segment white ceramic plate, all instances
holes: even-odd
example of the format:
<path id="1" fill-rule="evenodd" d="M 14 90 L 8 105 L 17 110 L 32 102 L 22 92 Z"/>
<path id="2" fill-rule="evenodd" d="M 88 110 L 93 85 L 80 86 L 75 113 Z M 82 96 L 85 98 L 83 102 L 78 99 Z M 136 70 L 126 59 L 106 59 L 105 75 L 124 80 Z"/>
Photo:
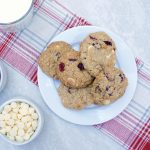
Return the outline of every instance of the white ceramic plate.
<path id="1" fill-rule="evenodd" d="M 76 49 L 80 48 L 79 47 L 80 42 L 89 34 L 93 32 L 99 31 L 103 31 L 110 35 L 115 42 L 116 43 L 117 51 L 116 49 L 117 57 L 117 66 L 122 69 L 126 76 L 127 76 L 129 84 L 125 93 L 123 96 L 113 103 L 107 106 L 94 106 L 86 108 L 82 110 L 73 110 L 65 108 L 61 103 L 59 96 L 57 92 L 57 87 L 59 86 L 60 82 L 53 79 L 47 76 L 42 72 L 40 68 L 38 68 L 38 81 L 40 90 L 45 102 L 52 111 L 60 117 L 67 121 L 77 124 L 84 125 L 92 125 L 105 122 L 115 117 L 125 109 L 125 108 L 130 102 L 134 94 L 136 88 L 137 80 L 137 70 L 136 66 L 135 59 L 130 49 L 124 42 L 122 39 L 112 32 L 106 29 L 98 27 L 92 26 L 79 26 L 81 27 L 76 27 L 65 31 L 60 34 L 54 38 L 51 42 L 58 41 L 64 41 L 69 43 Z"/>

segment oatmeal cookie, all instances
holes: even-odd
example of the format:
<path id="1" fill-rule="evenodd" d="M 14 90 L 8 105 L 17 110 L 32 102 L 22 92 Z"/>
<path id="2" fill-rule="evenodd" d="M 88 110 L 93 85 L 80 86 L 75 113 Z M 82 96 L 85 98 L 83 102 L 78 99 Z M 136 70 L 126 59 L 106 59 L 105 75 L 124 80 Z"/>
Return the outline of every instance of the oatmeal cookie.
<path id="1" fill-rule="evenodd" d="M 52 78 L 58 79 L 56 72 L 57 62 L 62 55 L 67 52 L 72 51 L 72 50 L 71 46 L 68 43 L 61 41 L 57 42 L 55 42 L 51 43 L 45 51 L 41 53 L 40 57 L 39 58 L 38 63 L 43 72 L 49 76 L 54 77 Z"/>
<path id="2" fill-rule="evenodd" d="M 115 68 L 107 68 L 98 75 L 93 83 L 91 91 L 92 95 L 93 95 L 95 104 L 104 105 L 110 104 L 112 102 L 120 97 L 124 94 L 128 84 L 128 81 L 123 72 L 119 69 L 114 67 Z"/>
<path id="3" fill-rule="evenodd" d="M 81 56 L 81 60 L 85 67 L 89 72 L 92 76 L 96 76 L 101 72 L 103 67 L 113 67 L 115 64 L 116 60 L 115 49 L 116 49 L 115 44 L 111 38 L 104 32 L 96 32 L 91 34 L 81 43 L 80 48 Z"/>
<path id="4" fill-rule="evenodd" d="M 84 67 L 84 66 L 81 61 L 80 57 L 80 53 L 76 51 L 71 51 L 73 52 L 69 52 L 63 55 L 59 60 L 57 68 L 57 73 L 58 77 L 62 83 L 66 86 L 74 88 L 80 88 L 85 87 L 90 84 L 93 80 L 93 76 L 92 78 L 91 76 Z"/>
<path id="5" fill-rule="evenodd" d="M 59 95 L 61 99 L 62 104 L 67 108 L 76 109 L 82 109 L 91 104 L 93 104 L 93 99 L 91 94 L 90 93 L 90 87 L 83 88 L 79 89 L 70 88 L 65 86 L 62 84 L 61 84 L 58 90 Z"/>

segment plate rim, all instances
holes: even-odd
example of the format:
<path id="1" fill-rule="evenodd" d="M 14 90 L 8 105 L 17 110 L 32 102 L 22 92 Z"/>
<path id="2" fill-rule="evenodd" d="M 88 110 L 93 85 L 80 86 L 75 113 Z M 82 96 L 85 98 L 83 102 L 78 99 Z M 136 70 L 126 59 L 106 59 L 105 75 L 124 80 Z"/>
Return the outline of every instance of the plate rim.
<path id="1" fill-rule="evenodd" d="M 134 61 L 132 62 L 134 66 L 135 71 L 134 74 L 136 75 L 135 80 L 134 92 L 132 93 L 132 97 L 128 103 L 121 109 L 120 109 L 119 113 L 118 113 L 114 115 L 113 116 L 113 117 L 106 119 L 103 121 L 101 121 L 101 120 L 90 123 L 81 123 L 73 121 L 69 119 L 67 119 L 63 117 L 57 113 L 51 108 L 45 99 L 44 93 L 42 92 L 40 84 L 40 80 L 39 73 L 41 70 L 38 64 L 38 81 L 40 92 L 42 96 L 43 100 L 46 104 L 52 111 L 55 114 L 60 118 L 68 122 L 69 122 L 80 125 L 91 125 L 100 124 L 108 121 L 116 117 L 117 116 L 128 106 L 132 99 L 136 90 L 137 84 L 137 68 L 135 60 L 135 58 L 132 51 L 131 52 L 130 48 L 122 38 L 115 33 L 106 28 L 101 27 L 97 26 L 76 26 L 78 27 L 74 27 L 66 30 L 57 35 L 52 39 L 50 43 L 54 42 L 55 41 L 59 41 L 54 39 L 57 39 L 57 37 L 62 35 L 63 34 L 67 31 L 68 33 L 71 30 L 75 30 L 79 28 L 96 28 L 107 33 L 107 31 L 110 33 L 114 34 L 116 36 L 121 40 L 123 41 L 124 45 L 126 45 L 130 51 L 130 53 L 133 61 L 134 58 Z M 50 76 L 49 78 L 53 80 Z M 66 109 L 68 108 L 63 107 Z M 46 49 L 45 47 L 44 51 Z M 96 32 L 95 30 L 94 32 Z"/>

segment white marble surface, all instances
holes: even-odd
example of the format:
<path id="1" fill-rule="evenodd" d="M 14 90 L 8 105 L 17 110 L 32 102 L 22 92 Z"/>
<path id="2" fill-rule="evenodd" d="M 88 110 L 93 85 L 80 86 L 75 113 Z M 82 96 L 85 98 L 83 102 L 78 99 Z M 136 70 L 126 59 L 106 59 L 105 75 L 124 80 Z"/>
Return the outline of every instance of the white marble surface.
<path id="1" fill-rule="evenodd" d="M 82 126 L 71 124 L 61 119 L 54 114 L 52 112 L 45 104 L 43 101 L 38 88 L 27 80 L 21 75 L 17 72 L 5 64 L 7 68 L 8 72 L 8 81 L 6 87 L 2 93 L 0 93 L 0 104 L 6 100 L 15 96 L 20 96 L 30 97 L 35 103 L 39 104 L 44 113 L 45 117 L 45 121 L 44 128 L 42 132 L 39 137 L 29 144 L 22 146 L 14 146 L 5 142 L 0 137 L 0 150 L 50 150 L 84 150 L 82 149 L 91 150 L 109 150 L 122 150 L 122 147 L 107 136 L 100 132 L 96 129 L 92 127 Z M 105 27 L 115 32 L 121 36 L 129 46 L 136 56 L 143 58 L 146 62 L 150 64 L 150 44 L 149 40 L 150 36 L 150 0 L 81 0 L 58 0 L 63 4 L 79 15 L 85 18 L 95 25 Z"/>
<path id="2" fill-rule="evenodd" d="M 69 8 L 74 12 L 80 16 L 81 16 L 90 22 L 94 25 L 95 25 L 107 28 L 116 33 L 121 37 L 122 37 L 134 53 L 137 56 L 141 58 L 150 65 L 150 40 L 149 42 L 150 36 L 150 0 L 71 0 L 73 1 L 67 0 L 58 0 L 62 3 Z"/>

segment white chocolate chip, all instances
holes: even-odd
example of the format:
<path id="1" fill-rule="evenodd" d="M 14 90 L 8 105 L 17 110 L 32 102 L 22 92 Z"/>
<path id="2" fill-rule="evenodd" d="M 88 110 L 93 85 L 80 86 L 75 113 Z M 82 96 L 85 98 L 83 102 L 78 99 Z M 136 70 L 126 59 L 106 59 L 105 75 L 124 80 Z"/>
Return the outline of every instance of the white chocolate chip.
<path id="1" fill-rule="evenodd" d="M 28 129 L 29 128 L 25 125 L 27 124 L 25 124 L 24 128 L 23 128 L 25 132 L 26 133 Z"/>
<path id="2" fill-rule="evenodd" d="M 25 134 L 24 139 L 25 140 L 29 140 L 30 138 L 30 134 Z"/>
<path id="3" fill-rule="evenodd" d="M 7 135 L 8 138 L 13 141 L 16 139 L 14 138 L 16 137 L 12 136 Z"/>
<path id="4" fill-rule="evenodd" d="M 11 117 L 12 119 L 17 120 L 17 116 L 16 113 L 11 113 Z"/>
<path id="5" fill-rule="evenodd" d="M 23 137 L 18 136 L 14 137 L 16 138 L 16 141 L 20 142 L 24 142 L 24 141 Z"/>
<path id="6" fill-rule="evenodd" d="M 24 123 L 28 122 L 27 119 L 27 117 L 22 117 L 21 121 Z"/>
<path id="7" fill-rule="evenodd" d="M 30 120 L 27 122 L 32 122 L 33 120 L 32 116 L 30 115 L 28 119 Z"/>
<path id="8" fill-rule="evenodd" d="M 33 121 L 32 123 L 32 127 L 34 131 L 36 129 L 38 124 L 37 121 Z"/>
<path id="9" fill-rule="evenodd" d="M 28 110 L 29 109 L 29 105 L 28 104 L 24 104 L 22 108 L 23 109 L 27 109 Z"/>
<path id="10" fill-rule="evenodd" d="M 24 136 L 25 133 L 23 129 L 19 129 L 18 132 L 18 136 L 22 136 L 20 137 Z"/>
<path id="11" fill-rule="evenodd" d="M 5 126 L 5 129 L 7 133 L 9 133 L 11 129 L 11 127 L 9 126 Z"/>
<path id="12" fill-rule="evenodd" d="M 0 121 L 3 121 L 4 119 L 4 115 L 0 114 Z"/>
<path id="13" fill-rule="evenodd" d="M 26 109 L 21 108 L 20 110 L 19 108 L 19 113 L 22 115 L 27 115 L 28 114 L 28 110 Z"/>
<path id="14" fill-rule="evenodd" d="M 33 132 L 33 128 L 31 126 L 29 129 L 28 127 L 27 133 L 29 133 Z"/>
<path id="15" fill-rule="evenodd" d="M 22 102 L 21 104 L 20 102 L 20 106 L 21 108 L 26 104 Z"/>
<path id="16" fill-rule="evenodd" d="M 11 118 L 10 114 L 5 114 L 4 118 L 5 120 L 9 120 Z"/>
<path id="17" fill-rule="evenodd" d="M 13 119 L 9 119 L 7 122 L 7 124 L 11 126 L 11 128 L 14 124 L 15 123 Z"/>
<path id="18" fill-rule="evenodd" d="M 12 108 L 13 109 L 17 107 L 17 103 L 16 102 L 12 102 L 10 105 Z"/>
<path id="19" fill-rule="evenodd" d="M 35 109 L 31 107 L 30 106 L 28 112 L 29 110 L 29 114 L 33 114 L 35 111 Z"/>
<path id="20" fill-rule="evenodd" d="M 13 137 L 17 135 L 17 129 L 16 131 L 13 127 L 12 131 L 11 129 L 9 133 L 11 137 L 12 135 Z"/>
<path id="21" fill-rule="evenodd" d="M 102 101 L 103 104 L 106 105 L 110 104 L 110 100 L 106 100 Z"/>
<path id="22" fill-rule="evenodd" d="M 0 127 L 4 128 L 6 125 L 5 121 L 0 121 Z"/>
<path id="23" fill-rule="evenodd" d="M 32 131 L 28 133 L 30 137 L 33 135 L 34 131 Z"/>
<path id="24" fill-rule="evenodd" d="M 18 127 L 16 125 L 11 129 L 17 131 L 18 131 Z"/>
<path id="25" fill-rule="evenodd" d="M 7 112 L 7 113 L 11 111 L 11 106 L 9 105 L 7 105 L 4 107 L 4 111 Z"/>
<path id="26" fill-rule="evenodd" d="M 4 135 L 6 134 L 6 129 L 2 128 L 1 130 L 0 128 L 0 133 Z"/>
<path id="27" fill-rule="evenodd" d="M 15 108 L 14 110 L 13 108 L 13 112 L 18 113 L 19 112 L 19 108 Z"/>
<path id="28" fill-rule="evenodd" d="M 2 114 L 4 115 L 8 113 L 7 112 L 3 110 Z"/>
<path id="29" fill-rule="evenodd" d="M 31 126 L 31 122 L 28 122 L 26 125 L 27 128 L 30 128 Z"/>
<path id="30" fill-rule="evenodd" d="M 18 122 L 17 126 L 19 130 L 20 129 L 23 129 L 24 127 L 24 123 L 22 122 Z"/>
<path id="31" fill-rule="evenodd" d="M 32 117 L 34 120 L 38 119 L 38 114 L 37 113 L 33 113 L 32 116 Z"/>
<path id="32" fill-rule="evenodd" d="M 20 119 L 22 118 L 22 115 L 21 114 L 17 114 L 17 118 Z"/>

